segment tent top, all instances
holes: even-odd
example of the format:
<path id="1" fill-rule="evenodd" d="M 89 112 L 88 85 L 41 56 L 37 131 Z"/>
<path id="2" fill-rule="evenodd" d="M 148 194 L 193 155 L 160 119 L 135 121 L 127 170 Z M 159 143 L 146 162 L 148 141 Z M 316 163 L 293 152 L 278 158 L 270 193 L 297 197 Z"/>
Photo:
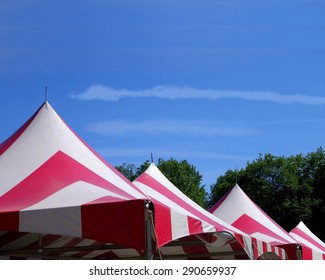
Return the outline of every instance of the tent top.
<path id="1" fill-rule="evenodd" d="M 231 190 L 212 207 L 209 210 L 210 212 L 231 224 L 235 227 L 252 236 L 273 244 L 295 244 L 296 242 L 284 229 L 273 220 L 256 204 L 252 201 L 240 187 L 237 183 Z"/>

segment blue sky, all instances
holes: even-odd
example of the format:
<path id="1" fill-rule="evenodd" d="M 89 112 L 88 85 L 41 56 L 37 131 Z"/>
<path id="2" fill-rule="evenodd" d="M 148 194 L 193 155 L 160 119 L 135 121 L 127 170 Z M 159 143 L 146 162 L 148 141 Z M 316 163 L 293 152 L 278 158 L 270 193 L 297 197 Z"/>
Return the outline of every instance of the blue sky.
<path id="1" fill-rule="evenodd" d="M 240 1 L 198 0 L 166 0 L 162 1 L 136 0 L 89 0 L 52 1 L 31 0 L 27 1 L 5 0 L 0 2 L 0 68 L 1 116 L 0 143 L 10 136 L 43 102 L 47 85 L 49 102 L 70 127 L 113 165 L 119 165 L 124 162 L 139 165 L 150 158 L 152 152 L 155 158 L 186 160 L 198 169 L 208 190 L 211 184 L 228 169 L 239 169 L 262 154 L 271 153 L 278 156 L 312 152 L 324 144 L 325 106 L 325 0 L 244 0 Z"/>

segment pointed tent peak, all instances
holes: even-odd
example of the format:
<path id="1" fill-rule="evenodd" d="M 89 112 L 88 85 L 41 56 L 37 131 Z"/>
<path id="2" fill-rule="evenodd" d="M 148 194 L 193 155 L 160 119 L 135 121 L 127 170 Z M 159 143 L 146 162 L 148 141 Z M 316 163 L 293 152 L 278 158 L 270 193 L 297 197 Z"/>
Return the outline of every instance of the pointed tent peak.
<path id="1" fill-rule="evenodd" d="M 297 226 L 297 227 L 302 228 L 306 228 L 307 230 L 307 227 L 303 221 L 300 221 Z"/>
<path id="2" fill-rule="evenodd" d="M 161 172 L 155 164 L 154 162 L 151 162 L 144 172 L 145 173 L 152 175 L 150 174 L 156 174 L 157 172 L 161 173 Z"/>

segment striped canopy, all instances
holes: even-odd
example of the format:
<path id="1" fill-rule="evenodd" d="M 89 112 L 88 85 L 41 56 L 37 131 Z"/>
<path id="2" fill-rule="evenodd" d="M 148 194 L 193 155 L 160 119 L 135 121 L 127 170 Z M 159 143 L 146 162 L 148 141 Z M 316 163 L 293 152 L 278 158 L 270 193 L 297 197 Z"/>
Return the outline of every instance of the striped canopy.
<path id="1" fill-rule="evenodd" d="M 176 186 L 171 183 L 157 167 L 154 163 L 151 163 L 147 170 L 136 179 L 133 183 L 140 189 L 153 201 L 155 205 L 164 205 L 165 209 L 156 208 L 155 212 L 156 230 L 158 236 L 166 236 L 166 238 L 158 241 L 158 245 L 165 245 L 168 240 L 178 240 L 182 241 L 182 236 L 191 236 L 185 240 L 194 240 L 200 238 L 205 240 L 204 246 L 192 248 L 192 256 L 196 254 L 200 255 L 204 254 L 210 258 L 252 258 L 250 259 L 258 258 L 265 254 L 272 252 L 284 259 L 286 254 L 280 249 L 256 238 L 253 238 L 232 226 L 228 223 L 210 213 L 197 204 L 180 191 Z M 169 251 L 169 246 L 161 247 L 162 254 L 169 255 L 174 253 Z M 178 246 L 177 251 L 174 247 L 175 254 L 187 254 L 186 250 Z M 158 220 L 165 220 L 166 224 L 160 224 Z"/>
<path id="2" fill-rule="evenodd" d="M 167 190 L 164 184 L 169 184 L 157 168 L 153 165 L 133 183 L 127 179 L 94 151 L 75 133 L 67 125 L 54 110 L 49 103 L 45 102 L 26 123 L 21 126 L 15 133 L 0 145 L 0 258 L 20 258 L 99 259 L 184 258 L 256 258 L 253 247 L 267 248 L 267 244 L 257 242 L 226 223 L 199 208 L 175 188 Z M 273 247 L 260 253 L 275 251 L 275 255 L 285 256 L 281 250 Z"/>
<path id="3" fill-rule="evenodd" d="M 325 243 L 316 236 L 301 220 L 298 225 L 288 233 L 299 243 L 304 245 L 303 255 L 303 259 L 308 259 L 313 260 L 311 259 L 325 260 Z"/>
<path id="4" fill-rule="evenodd" d="M 212 207 L 208 210 L 212 213 L 235 227 L 256 238 L 285 249 L 289 259 L 309 259 L 307 252 L 314 251 L 315 247 L 311 247 L 309 242 L 303 242 L 295 234 L 286 232 L 283 228 L 272 219 L 248 197 L 240 187 L 236 184 L 231 190 Z M 314 252 L 315 257 L 318 252 Z M 294 232 L 298 232 L 297 228 Z M 302 250 L 297 250 L 298 247 Z"/>

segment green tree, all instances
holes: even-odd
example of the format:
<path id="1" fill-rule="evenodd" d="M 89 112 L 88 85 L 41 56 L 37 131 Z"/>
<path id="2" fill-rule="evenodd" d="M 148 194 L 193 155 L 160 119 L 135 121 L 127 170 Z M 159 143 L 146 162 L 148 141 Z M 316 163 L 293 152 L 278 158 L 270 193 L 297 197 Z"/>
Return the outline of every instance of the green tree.
<path id="1" fill-rule="evenodd" d="M 172 158 L 168 160 L 164 160 L 160 158 L 158 162 L 157 166 L 162 173 L 177 187 L 186 195 L 202 207 L 206 207 L 206 199 L 207 193 L 206 193 L 204 185 L 201 185 L 202 181 L 202 176 L 199 172 L 194 165 L 189 164 L 186 160 L 178 161 Z"/>
<path id="2" fill-rule="evenodd" d="M 286 230 L 289 231 L 302 219 L 307 225 L 311 220 L 313 215 L 313 210 L 318 200 L 313 197 L 313 185 L 312 187 L 313 178 L 308 178 L 306 171 L 306 160 L 304 156 L 300 155 L 285 157 L 280 157 L 269 154 L 261 155 L 256 160 L 249 162 L 245 168 L 237 172 L 238 184 L 253 201 Z M 223 176 L 219 177 L 216 183 L 211 186 L 211 197 L 210 205 L 215 203 L 221 197 L 217 195 L 224 193 L 226 189 L 230 189 L 234 184 L 234 178 L 235 172 L 229 171 Z"/>
<path id="3" fill-rule="evenodd" d="M 116 166 L 114 167 L 127 178 L 131 181 L 135 180 L 137 177 L 137 167 L 133 164 L 123 163 L 122 165 Z"/>
<path id="4" fill-rule="evenodd" d="M 306 159 L 305 157 L 306 162 L 304 172 L 306 180 L 312 187 L 312 196 L 315 202 L 312 209 L 312 216 L 309 222 L 304 221 L 320 239 L 325 240 L 325 223 L 323 222 L 325 215 L 325 150 L 321 147 L 314 152 L 307 154 Z"/>

